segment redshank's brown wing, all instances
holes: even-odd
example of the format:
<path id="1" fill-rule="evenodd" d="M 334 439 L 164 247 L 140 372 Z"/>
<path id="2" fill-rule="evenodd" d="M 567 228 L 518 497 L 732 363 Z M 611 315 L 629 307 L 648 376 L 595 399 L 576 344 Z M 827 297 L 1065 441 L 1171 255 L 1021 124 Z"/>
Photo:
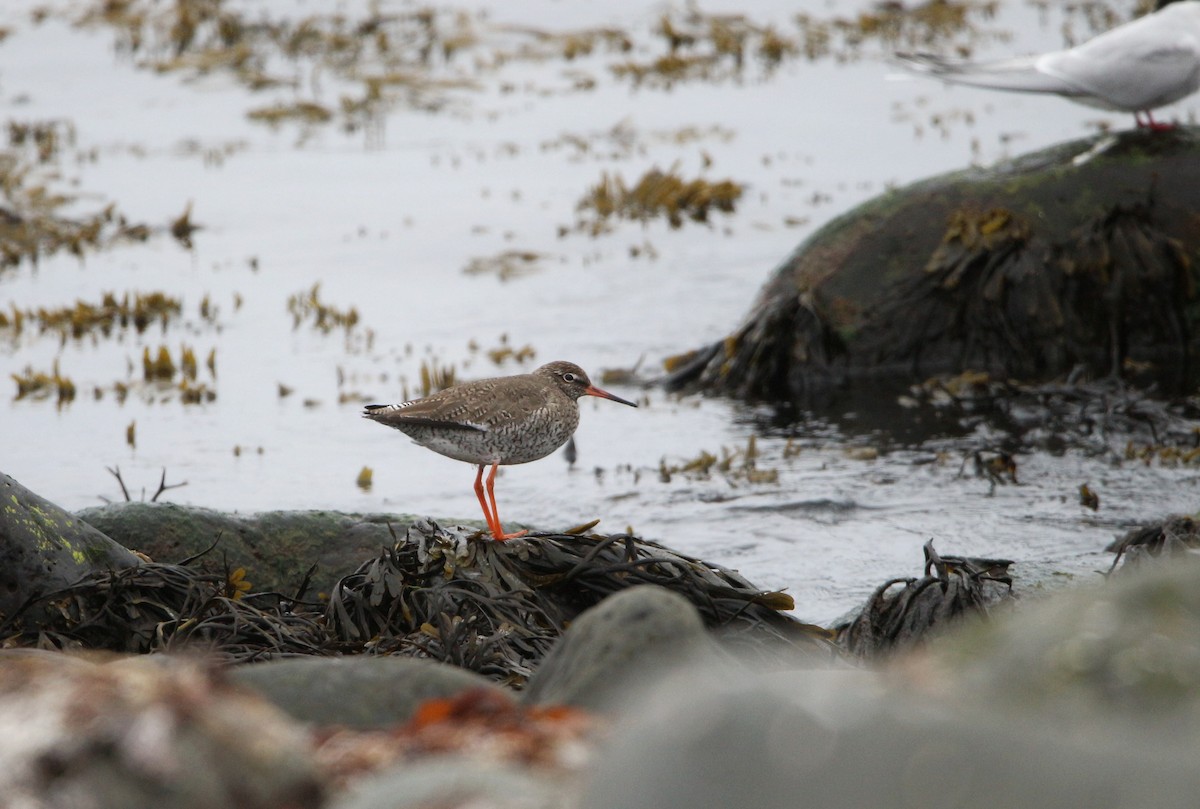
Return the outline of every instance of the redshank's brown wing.
<path id="1" fill-rule="evenodd" d="M 368 405 L 364 407 L 364 416 L 377 422 L 391 427 L 412 426 L 420 426 L 456 430 L 486 432 L 488 426 L 438 412 L 422 405 L 428 400 L 415 401 L 389 405 Z"/>

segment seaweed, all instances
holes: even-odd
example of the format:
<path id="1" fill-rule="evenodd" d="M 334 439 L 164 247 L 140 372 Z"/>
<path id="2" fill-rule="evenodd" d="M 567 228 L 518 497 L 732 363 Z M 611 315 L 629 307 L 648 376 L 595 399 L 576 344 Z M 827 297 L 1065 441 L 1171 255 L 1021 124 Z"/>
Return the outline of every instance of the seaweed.
<path id="1" fill-rule="evenodd" d="M 208 573 L 180 564 L 146 562 L 126 569 L 93 572 L 66 588 L 42 595 L 9 618 L 5 625 L 19 624 L 22 612 L 34 603 L 52 604 L 59 618 L 56 627 L 25 628 L 4 640 L 4 644 L 56 649 L 83 648 L 132 653 L 164 652 L 197 647 L 226 660 L 240 662 L 269 658 L 322 653 L 324 634 L 318 622 L 319 613 L 292 610 L 293 601 L 276 593 L 246 594 L 240 586 L 244 575 Z"/>
<path id="2" fill-rule="evenodd" d="M 337 584 L 330 596 L 328 619 L 331 632 L 344 643 L 370 647 L 371 651 L 407 653 L 449 662 L 519 687 L 566 627 L 580 613 L 616 591 L 645 583 L 663 586 L 683 595 L 696 606 L 706 624 L 733 646 L 780 644 L 789 649 L 828 650 L 826 631 L 778 613 L 793 608 L 792 597 L 780 592 L 767 592 L 753 586 L 734 571 L 685 556 L 656 543 L 626 534 L 535 534 L 521 542 L 479 541 L 461 532 L 449 532 L 430 520 L 413 524 L 406 541 L 384 551 Z"/>
<path id="3" fill-rule="evenodd" d="M 743 185 L 727 179 L 713 182 L 699 178 L 685 181 L 674 168 L 666 172 L 655 168 L 646 172 L 632 187 L 627 186 L 621 175 L 604 173 L 600 181 L 588 191 L 577 205 L 578 211 L 592 213 L 591 221 L 581 220 L 577 227 L 594 235 L 605 232 L 608 219 L 613 218 L 644 222 L 660 217 L 666 218 L 671 228 L 679 229 L 686 218 L 699 223 L 708 223 L 711 210 L 732 213 L 744 190 Z"/>
<path id="4" fill-rule="evenodd" d="M 469 275 L 495 275 L 502 281 L 506 281 L 536 272 L 541 268 L 541 264 L 551 256 L 536 251 L 520 250 L 506 250 L 494 255 L 470 258 L 462 271 Z"/>
<path id="5" fill-rule="evenodd" d="M 1200 549 L 1200 524 L 1193 515 L 1174 515 L 1161 521 L 1131 529 L 1108 545 L 1104 550 L 1115 554 L 1112 564 L 1108 571 L 1110 575 L 1114 572 L 1126 573 L 1151 563 L 1152 560 L 1165 560 L 1169 564 Z"/>
<path id="6" fill-rule="evenodd" d="M 56 404 L 60 407 L 73 401 L 76 395 L 76 387 L 72 379 L 61 374 L 59 370 L 58 361 L 55 360 L 51 374 L 36 372 L 29 365 L 21 374 L 9 374 L 17 385 L 17 392 L 14 398 L 18 400 L 26 398 L 48 398 L 52 392 L 56 394 Z"/>
<path id="7" fill-rule="evenodd" d="M 287 309 L 293 318 L 293 328 L 298 329 L 304 323 L 311 320 L 311 326 L 321 332 L 327 334 L 335 329 L 344 329 L 347 335 L 359 324 L 360 317 L 357 308 L 352 306 L 344 311 L 320 299 L 320 282 L 316 282 L 310 289 L 290 295 L 287 302 Z"/>
<path id="8" fill-rule="evenodd" d="M 838 645 L 859 659 L 877 658 L 910 648 L 922 642 L 932 633 L 968 614 L 987 615 L 995 603 L 1013 598 L 1012 581 L 1007 569 L 1014 563 L 1009 560 L 938 555 L 931 540 L 924 545 L 925 569 L 922 578 L 900 578 L 889 580 L 877 588 L 857 616 L 850 622 L 837 627 Z"/>
<path id="9" fill-rule="evenodd" d="M 198 556 L 177 564 L 147 562 L 129 569 L 94 572 L 68 587 L 32 599 L 0 626 L 3 645 L 51 648 L 89 648 L 152 654 L 195 646 L 231 664 L 298 655 L 395 654 L 443 660 L 519 689 L 574 617 L 616 591 L 645 583 L 666 587 L 691 600 L 707 624 L 734 648 L 832 653 L 829 632 L 779 613 L 794 607 L 790 595 L 758 589 L 736 573 L 627 534 L 599 535 L 585 533 L 537 534 L 525 540 L 501 543 L 461 530 L 448 531 L 428 520 L 412 525 L 405 537 L 336 583 L 326 602 L 304 600 L 307 576 L 293 595 L 250 592 L 245 569 L 205 572 L 189 566 Z M 53 605 L 54 625 L 24 626 L 20 617 L 34 605 Z"/>

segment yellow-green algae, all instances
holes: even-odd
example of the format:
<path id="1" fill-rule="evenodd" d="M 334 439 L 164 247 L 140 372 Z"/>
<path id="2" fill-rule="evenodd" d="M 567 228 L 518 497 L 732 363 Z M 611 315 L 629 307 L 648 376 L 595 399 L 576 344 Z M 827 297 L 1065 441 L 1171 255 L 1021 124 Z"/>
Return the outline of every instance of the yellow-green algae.
<path id="1" fill-rule="evenodd" d="M 105 550 L 95 546 L 78 546 L 64 535 L 64 531 L 75 528 L 77 524 L 71 519 L 58 520 L 55 515 L 36 503 L 22 504 L 16 494 L 10 494 L 11 505 L 5 503 L 6 520 L 24 526 L 34 538 L 35 548 L 42 553 L 51 554 L 59 550 L 66 550 L 71 560 L 79 567 L 103 560 L 108 556 Z M 56 558 L 61 559 L 66 558 L 56 554 Z"/>

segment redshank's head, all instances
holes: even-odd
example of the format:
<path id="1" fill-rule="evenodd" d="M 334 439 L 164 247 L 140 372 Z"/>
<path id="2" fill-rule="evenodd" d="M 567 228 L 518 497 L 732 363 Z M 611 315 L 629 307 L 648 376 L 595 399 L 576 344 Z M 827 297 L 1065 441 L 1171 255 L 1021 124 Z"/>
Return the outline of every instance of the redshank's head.
<path id="1" fill-rule="evenodd" d="M 594 386 L 584 370 L 573 363 L 562 361 L 557 361 L 543 365 L 532 373 L 550 379 L 561 391 L 575 401 L 583 396 L 593 396 L 607 399 L 636 408 L 636 404 Z"/>

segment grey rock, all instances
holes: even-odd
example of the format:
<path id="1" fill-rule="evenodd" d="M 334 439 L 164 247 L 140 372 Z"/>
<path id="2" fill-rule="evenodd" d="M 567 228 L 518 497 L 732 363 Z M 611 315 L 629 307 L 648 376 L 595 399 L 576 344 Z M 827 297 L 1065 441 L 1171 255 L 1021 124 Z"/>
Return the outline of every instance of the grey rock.
<path id="1" fill-rule="evenodd" d="M 247 569 L 247 577 L 256 591 L 276 591 L 292 595 L 312 565 L 318 566 L 311 581 L 310 594 L 328 592 L 338 578 L 352 571 L 362 561 L 401 538 L 415 518 L 406 515 L 350 514 L 332 511 L 280 511 L 242 515 L 168 503 L 131 502 L 82 510 L 78 517 L 126 547 L 145 553 L 156 561 L 175 563 L 203 552 L 217 543 L 212 552 L 193 563 L 202 569 L 221 574 L 227 565 Z"/>
<path id="2" fill-rule="evenodd" d="M 785 679 L 748 675 L 743 682 L 711 687 L 684 677 L 672 680 L 630 714 L 630 722 L 618 731 L 594 768 L 581 803 L 582 809 L 718 809 L 752 804 L 757 809 L 896 807 L 960 807 L 967 809 L 1011 806 L 1101 809 L 1108 807 L 1186 807 L 1193 804 L 1200 777 L 1189 750 L 1152 742 L 1151 734 L 1086 736 L 999 712 L 981 713 L 927 699 L 914 699 L 838 671 L 842 683 L 831 688 L 829 672 L 791 674 Z M 824 705 L 811 698 L 817 694 L 835 697 Z"/>
<path id="3" fill-rule="evenodd" d="M 605 709 L 618 699 L 626 699 L 630 687 L 640 687 L 665 670 L 692 655 L 712 647 L 696 608 L 682 596 L 657 586 L 639 586 L 615 593 L 579 616 L 543 661 L 530 680 L 523 696 L 525 702 L 531 704 L 566 704 L 595 709 Z"/>
<path id="4" fill-rule="evenodd" d="M 508 695 L 507 691 L 483 677 L 472 672 L 430 660 L 393 656 L 364 656 L 337 658 L 292 658 L 242 666 L 231 670 L 229 675 L 235 682 L 255 689 L 295 719 L 318 724 L 335 724 L 361 729 L 382 728 L 407 721 L 420 703 L 429 699 L 454 696 L 470 689 L 489 689 Z"/>
<path id="5" fill-rule="evenodd" d="M 350 791 L 330 805 L 330 809 L 427 809 L 431 807 L 487 807 L 491 809 L 558 809 L 566 804 L 562 785 L 548 778 L 539 778 L 533 773 L 468 757 L 447 756 L 419 760 L 412 765 L 394 769 L 356 783 Z"/>
<path id="6" fill-rule="evenodd" d="M 225 809 L 233 805 L 247 809 L 315 808 L 321 804 L 322 790 L 305 731 L 260 698 L 230 686 L 206 666 L 162 655 L 121 658 L 96 655 L 94 665 L 72 655 L 4 654 L 0 660 L 0 805 L 25 809 Z"/>
<path id="7" fill-rule="evenodd" d="M 134 555 L 102 533 L 65 510 L 27 489 L 10 476 L 0 473 L 0 622 L 6 620 L 32 597 L 58 590 L 94 572 L 128 567 L 140 563 Z M 38 605 L 24 611 L 15 629 L 35 630 L 54 627 L 61 618 L 55 610 Z"/>
<path id="8" fill-rule="evenodd" d="M 1052 806 L 1058 809 L 1181 809 L 1195 804 L 1200 778 L 1194 759 L 1200 735 L 1200 561 L 1181 559 L 1104 584 L 1059 594 L 1031 606 L 1004 611 L 988 621 L 971 622 L 879 672 L 839 671 L 745 672 L 720 684 L 679 670 L 628 709 L 592 769 L 580 805 L 584 809 L 639 807 L 703 809 L 753 804 L 758 809 L 804 807 L 937 807 Z"/>

